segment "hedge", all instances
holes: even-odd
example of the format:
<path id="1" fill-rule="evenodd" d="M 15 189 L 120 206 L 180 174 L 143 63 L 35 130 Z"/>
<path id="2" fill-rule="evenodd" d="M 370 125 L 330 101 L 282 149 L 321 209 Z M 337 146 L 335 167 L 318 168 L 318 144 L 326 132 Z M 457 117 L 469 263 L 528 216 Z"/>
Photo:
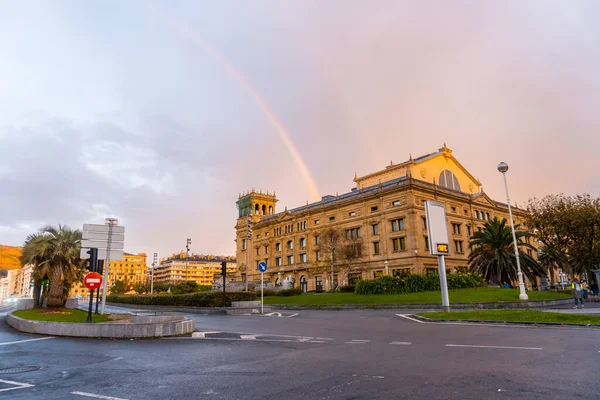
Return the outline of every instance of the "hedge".
<path id="1" fill-rule="evenodd" d="M 268 296 L 291 296 L 300 295 L 304 292 L 299 288 L 295 288 L 293 289 L 286 289 L 277 291 L 273 290 L 264 289 L 263 292 L 264 297 Z M 256 293 L 257 296 L 260 297 L 261 293 L 259 289 Z"/>
<path id="2" fill-rule="evenodd" d="M 348 293 L 351 292 L 355 292 L 355 285 L 343 285 L 345 286 L 340 286 L 339 289 L 340 292 Z"/>
<path id="3" fill-rule="evenodd" d="M 179 306 L 204 307 L 223 307 L 223 292 L 202 292 L 189 294 L 177 295 L 162 294 L 158 295 L 111 295 L 107 296 L 107 302 L 122 303 L 140 305 L 156 305 Z M 256 300 L 256 295 L 252 292 L 226 292 L 226 302 L 225 306 L 230 306 L 232 301 L 251 301 Z"/>
<path id="4" fill-rule="evenodd" d="M 427 291 L 436 291 L 440 290 L 440 286 L 439 275 L 435 274 L 427 275 L 420 275 L 411 274 L 397 277 L 386 276 L 372 280 L 362 280 L 358 282 L 355 288 L 355 293 L 360 295 L 377 294 L 390 294 L 407 293 Z M 485 281 L 479 276 L 475 274 L 448 274 L 447 279 L 448 289 L 452 290 L 456 289 L 480 287 L 485 285 Z"/>

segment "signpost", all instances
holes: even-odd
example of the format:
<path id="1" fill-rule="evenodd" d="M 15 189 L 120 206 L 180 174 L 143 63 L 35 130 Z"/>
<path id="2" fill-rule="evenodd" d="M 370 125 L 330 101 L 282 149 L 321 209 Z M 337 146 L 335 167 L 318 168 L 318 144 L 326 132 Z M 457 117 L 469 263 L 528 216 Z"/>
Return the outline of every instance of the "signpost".
<path id="1" fill-rule="evenodd" d="M 101 312 L 103 315 L 105 307 L 110 260 L 122 260 L 123 256 L 125 227 L 118 225 L 118 220 L 113 218 L 105 218 L 105 225 L 93 224 L 84 224 L 81 245 L 81 259 L 87 258 L 88 249 L 93 248 L 97 248 L 97 260 L 105 260 L 103 271 Z"/>
<path id="2" fill-rule="evenodd" d="M 262 261 L 258 264 L 258 269 L 261 273 L 261 314 L 265 313 L 264 312 L 264 283 L 263 285 L 264 278 L 264 274 L 267 270 L 267 266 L 266 262 Z"/>
<path id="3" fill-rule="evenodd" d="M 87 319 L 87 322 L 90 323 L 92 322 L 92 315 L 93 297 L 94 289 L 98 290 L 102 282 L 102 277 L 99 273 L 95 272 L 89 272 L 84 278 L 84 284 L 86 288 L 90 289 L 90 294 L 89 307 Z"/>
<path id="4" fill-rule="evenodd" d="M 445 209 L 444 203 L 432 201 L 426 201 L 425 204 L 427 227 L 430 254 L 438 256 L 438 264 L 442 297 L 442 307 L 445 312 L 449 312 L 450 308 L 447 284 L 445 263 L 444 256 L 450 254 L 448 232 Z"/>

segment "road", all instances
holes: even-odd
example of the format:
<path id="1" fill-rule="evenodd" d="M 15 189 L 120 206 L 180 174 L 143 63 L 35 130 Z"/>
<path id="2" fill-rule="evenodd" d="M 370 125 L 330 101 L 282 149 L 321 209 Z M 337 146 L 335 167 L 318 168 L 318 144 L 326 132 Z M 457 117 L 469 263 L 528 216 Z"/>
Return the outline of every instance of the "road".
<path id="1" fill-rule="evenodd" d="M 282 316 L 216 316 L 188 315 L 196 320 L 195 338 L 188 337 L 150 340 L 118 340 L 55 338 L 40 340 L 40 336 L 17 333 L 3 321 L 2 313 L 9 310 L 0 309 L 0 399 L 114 399 L 371 399 L 531 399 L 600 398 L 598 367 L 600 363 L 600 330 L 581 328 L 550 328 L 420 323 L 398 315 L 391 310 L 329 311 L 299 311 L 297 315 L 289 313 Z M 2 374 L 1 368 L 28 367 L 40 368 L 29 372 Z"/>

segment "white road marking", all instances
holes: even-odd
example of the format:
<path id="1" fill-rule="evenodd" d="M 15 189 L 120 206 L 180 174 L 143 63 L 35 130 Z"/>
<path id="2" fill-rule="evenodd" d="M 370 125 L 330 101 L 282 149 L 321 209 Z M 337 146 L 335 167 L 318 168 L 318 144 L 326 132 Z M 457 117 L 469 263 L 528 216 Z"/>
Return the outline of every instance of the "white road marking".
<path id="1" fill-rule="evenodd" d="M 87 397 L 102 399 L 107 400 L 129 400 L 127 399 L 119 398 L 89 393 L 83 392 L 71 392 L 71 394 Z"/>
<path id="2" fill-rule="evenodd" d="M 193 332 L 192 335 L 193 338 L 200 338 L 204 339 L 206 334 L 211 334 L 220 333 L 222 332 L 214 331 L 208 331 L 206 332 Z"/>
<path id="3" fill-rule="evenodd" d="M 296 313 L 295 314 L 289 315 L 288 318 L 291 318 L 296 316 L 300 314 Z"/>
<path id="4" fill-rule="evenodd" d="M 403 314 L 396 314 L 398 316 L 415 322 L 422 323 L 426 323 L 424 322 L 419 320 L 411 317 L 407 315 Z"/>
<path id="5" fill-rule="evenodd" d="M 345 344 L 365 344 L 370 342 L 370 340 L 353 340 L 349 342 L 345 342 Z"/>
<path id="6" fill-rule="evenodd" d="M 36 386 L 31 384 L 4 380 L 0 380 L 0 383 L 15 385 L 16 387 L 0 389 L 0 392 L 3 392 L 13 390 L 22 389 L 31 387 Z"/>
<path id="7" fill-rule="evenodd" d="M 332 338 L 327 338 L 317 337 L 314 339 L 319 340 L 335 340 Z"/>
<path id="8" fill-rule="evenodd" d="M 266 316 L 271 316 L 282 317 L 282 314 L 278 312 L 270 312 L 272 313 L 263 314 Z"/>
<path id="9" fill-rule="evenodd" d="M 522 347 L 502 346 L 498 346 L 476 345 L 469 345 L 451 344 L 447 344 L 444 346 L 449 347 L 454 347 L 475 348 L 480 348 L 501 349 L 506 349 L 527 350 L 543 350 L 542 348 L 532 347 Z"/>
<path id="10" fill-rule="evenodd" d="M 255 335 L 240 335 L 240 339 L 243 340 L 255 340 L 257 339 Z"/>
<path id="11" fill-rule="evenodd" d="M 413 343 L 409 342 L 400 342 L 394 341 L 389 343 L 392 345 L 410 345 Z"/>
<path id="12" fill-rule="evenodd" d="M 309 343 L 325 343 L 325 341 L 311 340 L 305 342 Z"/>
<path id="13" fill-rule="evenodd" d="M 112 360 L 109 361 L 116 361 L 124 359 L 124 357 L 118 357 Z"/>
<path id="14" fill-rule="evenodd" d="M 0 343 L 0 346 L 5 345 L 16 344 L 28 342 L 44 340 L 52 339 L 55 337 L 42 337 L 44 338 L 39 338 L 23 340 L 17 341 Z"/>

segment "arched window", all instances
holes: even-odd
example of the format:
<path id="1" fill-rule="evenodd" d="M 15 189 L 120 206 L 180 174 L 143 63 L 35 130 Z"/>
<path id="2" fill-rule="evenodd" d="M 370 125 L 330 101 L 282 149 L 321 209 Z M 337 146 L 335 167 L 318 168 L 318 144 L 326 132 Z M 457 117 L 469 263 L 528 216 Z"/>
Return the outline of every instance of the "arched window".
<path id="1" fill-rule="evenodd" d="M 269 206 L 269 215 L 273 215 L 273 206 Z"/>
<path id="2" fill-rule="evenodd" d="M 262 215 L 266 215 L 266 205 L 262 205 Z"/>
<path id="3" fill-rule="evenodd" d="M 451 171 L 447 170 L 443 170 L 440 174 L 439 176 L 438 185 L 453 190 L 459 191 L 461 190 L 460 185 L 457 178 L 456 177 Z"/>
<path id="4" fill-rule="evenodd" d="M 259 206 L 257 203 L 255 206 L 255 214 L 258 215 L 259 215 Z"/>

